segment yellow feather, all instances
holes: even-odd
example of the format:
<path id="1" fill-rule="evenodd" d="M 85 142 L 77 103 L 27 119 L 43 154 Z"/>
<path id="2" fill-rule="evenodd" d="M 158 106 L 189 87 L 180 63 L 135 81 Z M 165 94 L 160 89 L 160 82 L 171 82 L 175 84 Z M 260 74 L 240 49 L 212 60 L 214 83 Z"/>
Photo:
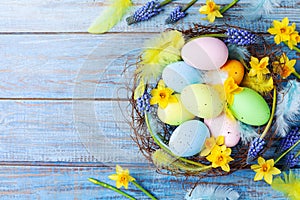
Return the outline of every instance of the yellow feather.
<path id="1" fill-rule="evenodd" d="M 129 8 L 132 4 L 131 0 L 111 0 L 111 3 L 109 7 L 105 10 L 103 12 L 92 24 L 89 28 L 88 31 L 90 33 L 100 34 L 108 31 L 119 22 L 126 13 Z"/>
<path id="2" fill-rule="evenodd" d="M 278 177 L 273 181 L 272 186 L 273 189 L 282 192 L 286 196 L 292 200 L 299 200 L 300 194 L 300 178 L 298 178 L 290 171 L 288 176 L 285 172 L 284 175 L 284 181 L 282 178 Z"/>
<path id="3" fill-rule="evenodd" d="M 145 80 L 145 82 L 153 81 L 157 81 L 161 75 L 162 72 L 166 65 L 181 60 L 180 52 L 181 54 L 181 49 L 185 42 L 182 33 L 173 29 L 172 31 L 167 31 L 162 33 L 157 37 L 153 39 L 148 41 L 145 46 L 145 50 L 142 52 L 141 61 L 136 72 L 139 78 Z"/>
<path id="4" fill-rule="evenodd" d="M 273 78 L 271 77 L 268 79 L 265 78 L 261 80 L 256 77 L 258 76 L 249 76 L 248 73 L 246 73 L 243 80 L 241 84 L 242 86 L 250 88 L 262 94 L 264 94 L 270 92 L 274 87 L 273 82 Z"/>

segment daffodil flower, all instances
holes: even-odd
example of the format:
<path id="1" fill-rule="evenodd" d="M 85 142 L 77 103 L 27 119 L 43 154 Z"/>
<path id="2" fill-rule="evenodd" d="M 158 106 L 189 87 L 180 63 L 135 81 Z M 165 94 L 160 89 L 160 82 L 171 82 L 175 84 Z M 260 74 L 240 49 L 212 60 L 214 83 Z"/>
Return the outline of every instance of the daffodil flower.
<path id="1" fill-rule="evenodd" d="M 158 104 L 160 108 L 164 109 L 165 108 L 167 107 L 168 103 L 175 102 L 177 102 L 177 100 L 175 96 L 171 94 L 174 92 L 172 89 L 168 88 L 166 88 L 164 83 L 163 80 L 160 80 L 158 84 L 157 89 L 153 89 L 151 92 L 152 98 L 150 99 L 150 103 L 151 105 Z"/>
<path id="2" fill-rule="evenodd" d="M 206 140 L 204 146 L 205 144 L 205 149 L 202 150 L 200 154 L 200 156 L 207 156 L 214 148 L 215 147 L 219 145 L 219 146 L 223 145 L 225 140 L 224 137 L 225 136 L 218 136 L 217 138 L 213 137 L 211 137 L 207 139 Z"/>
<path id="3" fill-rule="evenodd" d="M 216 5 L 214 1 L 212 0 L 206 0 L 206 5 L 202 6 L 199 10 L 199 11 L 201 14 L 205 14 L 208 16 L 205 18 L 204 19 L 209 21 L 210 23 L 214 22 L 216 17 L 223 17 L 223 16 L 220 12 L 220 6 Z"/>
<path id="4" fill-rule="evenodd" d="M 234 94 L 240 93 L 243 89 L 244 88 L 240 87 L 237 85 L 232 77 L 230 77 L 225 81 L 224 86 L 226 99 L 228 104 L 231 105 L 232 105 L 232 104 L 234 100 Z"/>
<path id="5" fill-rule="evenodd" d="M 276 61 L 272 63 L 274 71 L 275 72 L 279 74 L 280 74 L 281 77 L 285 79 L 289 76 L 294 72 L 295 72 L 295 68 L 294 67 L 296 63 L 296 61 L 295 59 L 289 60 L 289 59 L 284 52 L 280 57 L 279 61 Z"/>
<path id="6" fill-rule="evenodd" d="M 254 181 L 258 181 L 264 179 L 268 184 L 272 184 L 273 176 L 274 175 L 280 174 L 281 172 L 278 168 L 274 167 L 274 160 L 272 159 L 268 159 L 270 160 L 265 161 L 265 159 L 261 157 L 259 157 L 258 160 L 258 166 L 257 164 L 251 165 L 251 169 L 255 171 L 256 173 L 255 178 L 254 176 Z"/>
<path id="7" fill-rule="evenodd" d="M 269 57 L 266 57 L 262 58 L 259 62 L 258 58 L 251 56 L 251 59 L 250 64 L 251 68 L 248 74 L 250 76 L 254 76 L 256 75 L 259 81 L 260 79 L 260 81 L 264 80 L 264 75 L 265 75 L 271 72 L 269 70 L 267 67 L 269 64 Z"/>
<path id="8" fill-rule="evenodd" d="M 290 40 L 290 34 L 294 32 L 296 27 L 296 26 L 293 22 L 292 26 L 289 26 L 289 20 L 286 16 L 282 21 L 283 22 L 277 21 L 279 20 L 274 20 L 273 23 L 273 27 L 268 29 L 268 32 L 273 35 L 275 35 L 274 40 L 276 44 L 278 44 L 284 41 L 286 41 Z"/>
<path id="9" fill-rule="evenodd" d="M 221 146 L 217 146 L 214 148 L 213 149 L 210 155 L 206 157 L 207 160 L 211 162 L 212 162 L 212 167 L 214 168 L 221 167 L 223 171 L 229 172 L 230 170 L 229 162 L 234 160 L 231 156 L 230 158 L 231 150 L 232 149 L 225 147 L 227 146 L 223 145 Z"/>
<path id="10" fill-rule="evenodd" d="M 112 180 L 116 181 L 116 186 L 117 188 L 121 188 L 123 186 L 126 188 L 124 189 L 128 189 L 128 186 L 129 182 L 132 182 L 136 180 L 134 178 L 130 176 L 129 171 L 128 169 L 124 170 L 123 170 L 121 166 L 117 165 L 116 166 L 116 174 L 111 175 L 108 177 Z"/>

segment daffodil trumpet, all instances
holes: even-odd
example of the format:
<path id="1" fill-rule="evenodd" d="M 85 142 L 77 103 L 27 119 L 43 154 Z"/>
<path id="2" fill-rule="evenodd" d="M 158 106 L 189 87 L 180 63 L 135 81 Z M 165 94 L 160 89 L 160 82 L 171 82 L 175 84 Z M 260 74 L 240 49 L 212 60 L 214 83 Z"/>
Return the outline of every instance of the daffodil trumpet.
<path id="1" fill-rule="evenodd" d="M 126 193 L 115 187 L 111 185 L 98 180 L 93 178 L 88 178 L 89 181 L 95 184 L 111 190 L 116 192 L 131 200 L 135 200 L 137 199 L 132 196 Z"/>

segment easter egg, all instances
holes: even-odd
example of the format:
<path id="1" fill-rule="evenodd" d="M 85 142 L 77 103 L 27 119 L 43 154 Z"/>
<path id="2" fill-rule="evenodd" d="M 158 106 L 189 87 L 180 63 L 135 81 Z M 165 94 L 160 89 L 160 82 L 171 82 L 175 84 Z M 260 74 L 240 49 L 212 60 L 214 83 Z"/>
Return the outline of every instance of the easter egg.
<path id="1" fill-rule="evenodd" d="M 183 104 L 189 112 L 190 112 L 196 116 L 203 118 L 213 118 L 217 116 L 222 112 L 224 105 L 224 101 L 222 101 L 220 97 L 218 92 L 212 87 L 208 85 L 202 84 L 193 84 L 186 87 L 182 90 L 181 96 L 181 100 Z"/>
<path id="2" fill-rule="evenodd" d="M 262 96 L 255 91 L 251 89 L 247 88 L 244 87 L 242 91 L 240 93 L 234 94 L 234 99 L 232 105 L 229 105 L 229 108 L 234 116 L 240 121 L 250 125 L 257 126 L 263 125 L 268 122 L 268 121 L 270 117 L 270 110 L 268 105 Z"/>
<path id="3" fill-rule="evenodd" d="M 198 38 L 193 40 L 189 42 L 184 45 L 181 51 L 181 55 L 184 61 L 189 65 L 202 70 L 214 70 L 218 69 L 222 66 L 224 65 L 227 60 L 228 56 L 228 49 L 224 42 L 216 38 L 210 37 L 201 37 L 203 38 Z"/>
<path id="4" fill-rule="evenodd" d="M 164 109 L 163 109 L 159 107 L 157 111 L 158 118 L 163 122 L 170 125 L 179 125 L 185 121 L 193 119 L 195 116 L 186 109 L 183 105 L 179 94 L 175 94 L 175 96 L 177 100 L 177 102 L 168 103 L 167 107 Z"/>
<path id="5" fill-rule="evenodd" d="M 214 136 L 216 138 L 219 136 L 224 136 L 225 140 L 225 145 L 228 147 L 233 147 L 238 144 L 239 141 L 241 136 L 239 129 L 239 127 L 237 121 L 234 119 L 230 119 L 225 115 L 227 114 L 223 113 L 215 118 L 208 119 L 204 119 L 204 122 L 208 127 L 212 136 Z"/>
<path id="6" fill-rule="evenodd" d="M 240 84 L 242 82 L 244 75 L 244 66 L 239 61 L 235 60 L 229 60 L 220 69 L 228 72 L 228 76 L 233 78 L 236 84 Z"/>
<path id="7" fill-rule="evenodd" d="M 188 65 L 185 62 L 181 61 L 180 62 L 176 62 L 166 66 L 162 73 L 162 78 L 167 86 L 175 91 L 179 93 L 183 90 L 182 89 L 188 85 L 198 83 L 202 83 L 203 81 L 201 77 L 202 77 L 200 71 Z"/>
<path id="8" fill-rule="evenodd" d="M 202 122 L 197 120 L 191 120 L 183 123 L 175 129 L 169 140 L 169 147 L 172 152 L 173 153 L 178 156 L 183 157 L 193 156 L 201 151 L 205 141 L 210 135 L 209 130 L 206 125 Z"/>

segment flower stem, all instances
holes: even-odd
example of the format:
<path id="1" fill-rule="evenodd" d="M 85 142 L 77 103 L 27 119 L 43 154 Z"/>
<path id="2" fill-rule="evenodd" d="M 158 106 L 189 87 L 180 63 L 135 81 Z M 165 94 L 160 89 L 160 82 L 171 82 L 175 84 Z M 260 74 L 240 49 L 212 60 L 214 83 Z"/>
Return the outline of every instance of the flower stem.
<path id="1" fill-rule="evenodd" d="M 240 0 L 233 0 L 231 3 L 223 7 L 220 11 L 221 14 L 225 12 L 239 1 Z"/>
<path id="2" fill-rule="evenodd" d="M 162 3 L 160 3 L 159 7 L 162 7 L 173 1 L 174 0 L 167 0 L 163 1 Z"/>
<path id="3" fill-rule="evenodd" d="M 126 193 L 111 185 L 100 181 L 96 179 L 92 178 L 88 178 L 89 181 L 97 185 L 99 185 L 105 188 L 109 189 L 118 193 L 126 197 L 131 200 L 135 200 L 137 199 L 132 196 Z"/>
<path id="4" fill-rule="evenodd" d="M 300 138 L 294 145 L 287 150 L 279 157 L 275 160 L 274 165 L 288 153 L 293 149 L 299 144 L 300 144 Z"/>
<path id="5" fill-rule="evenodd" d="M 272 108 L 271 115 L 266 127 L 265 128 L 261 136 L 259 137 L 262 139 L 263 139 L 269 130 L 271 126 L 274 116 L 275 112 L 277 96 L 276 90 L 276 86 L 274 86 L 273 93 L 273 97 Z"/>
<path id="6" fill-rule="evenodd" d="M 300 156 L 300 151 L 296 154 L 295 158 L 296 157 Z"/>
<path id="7" fill-rule="evenodd" d="M 146 190 L 140 185 L 135 181 L 132 181 L 133 184 L 144 193 L 153 200 L 157 200 L 157 198 L 156 198 Z"/>
<path id="8" fill-rule="evenodd" d="M 193 0 L 189 2 L 186 6 L 186 8 L 185 6 L 182 10 L 182 12 L 185 12 L 187 10 L 199 0 Z"/>
<path id="9" fill-rule="evenodd" d="M 172 153 L 162 142 L 158 140 L 156 136 L 154 134 L 151 128 L 149 122 L 148 115 L 146 112 L 145 117 L 145 121 L 147 125 L 147 127 L 149 131 L 151 136 L 156 144 L 162 149 L 168 153 L 172 156 L 175 156 L 173 157 L 177 158 L 182 161 L 190 164 L 194 164 L 192 165 L 203 167 L 203 171 L 204 170 L 211 168 L 211 166 L 208 166 L 197 162 L 180 157 L 177 156 Z"/>
<path id="10" fill-rule="evenodd" d="M 300 74 L 295 71 L 293 73 L 299 80 L 300 78 Z"/>
<path id="11" fill-rule="evenodd" d="M 300 49 L 296 46 L 295 47 L 294 45 L 292 50 L 294 50 L 298 52 L 299 53 L 300 53 Z M 288 46 L 288 42 L 284 41 L 283 43 Z"/>

